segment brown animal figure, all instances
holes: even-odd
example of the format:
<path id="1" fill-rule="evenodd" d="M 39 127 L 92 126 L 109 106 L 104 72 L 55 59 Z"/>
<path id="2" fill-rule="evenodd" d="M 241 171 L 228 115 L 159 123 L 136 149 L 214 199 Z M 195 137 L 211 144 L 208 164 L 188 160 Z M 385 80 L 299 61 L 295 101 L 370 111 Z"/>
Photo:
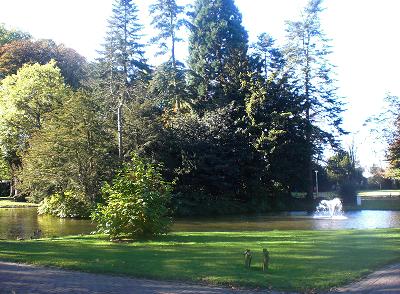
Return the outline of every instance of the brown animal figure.
<path id="1" fill-rule="evenodd" d="M 250 268 L 251 264 L 252 256 L 250 250 L 251 249 L 246 249 L 244 252 L 244 263 L 246 268 Z"/>
<path id="2" fill-rule="evenodd" d="M 267 249 L 263 249 L 263 268 L 262 266 L 263 271 L 267 271 L 269 267 L 269 261 L 270 259 L 269 255 L 269 251 Z"/>

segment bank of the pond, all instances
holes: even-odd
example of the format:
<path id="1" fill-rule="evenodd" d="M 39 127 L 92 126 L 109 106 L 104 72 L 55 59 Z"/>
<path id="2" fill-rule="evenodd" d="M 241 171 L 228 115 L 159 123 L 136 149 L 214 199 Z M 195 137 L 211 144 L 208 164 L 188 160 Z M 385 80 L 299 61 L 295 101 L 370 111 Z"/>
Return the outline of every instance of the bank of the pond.
<path id="1" fill-rule="evenodd" d="M 115 274 L 166 280 L 181 280 L 214 284 L 235 285 L 297 291 L 316 289 L 321 290 L 345 284 L 385 265 L 400 260 L 400 229 L 380 229 L 376 230 L 316 231 L 226 232 L 173 233 L 152 241 L 143 241 L 128 243 L 111 243 L 102 236 L 82 236 L 23 241 L 0 241 L 0 260 L 20 262 L 91 272 Z M 262 257 L 262 248 L 269 248 L 271 259 L 270 270 L 265 273 L 261 271 Z M 243 252 L 247 247 L 253 251 L 252 269 L 248 270 L 243 267 Z"/>
<path id="2" fill-rule="evenodd" d="M 0 208 L 23 208 L 27 207 L 29 208 L 36 207 L 39 205 L 37 204 L 25 202 L 17 202 L 9 199 L 3 198 L 4 199 L 0 199 Z"/>

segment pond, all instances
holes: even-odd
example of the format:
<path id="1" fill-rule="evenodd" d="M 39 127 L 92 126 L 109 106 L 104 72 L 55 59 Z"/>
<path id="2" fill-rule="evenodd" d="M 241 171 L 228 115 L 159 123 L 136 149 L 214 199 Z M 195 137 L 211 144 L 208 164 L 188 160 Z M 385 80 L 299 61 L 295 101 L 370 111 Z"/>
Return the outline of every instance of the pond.
<path id="1" fill-rule="evenodd" d="M 363 211 L 352 211 L 345 214 L 347 218 L 338 220 L 332 219 L 316 219 L 304 212 L 291 212 L 276 214 L 267 214 L 255 216 L 245 216 L 191 219 L 176 219 L 172 231 L 245 231 L 290 230 L 325 230 L 348 229 L 396 228 L 400 228 L 400 211 L 379 211 L 365 210 Z M 63 219 L 47 216 L 38 216 L 35 208 L 15 208 L 13 209 L 0 209 L 0 239 L 13 239 L 22 238 L 29 239 L 34 233 L 38 229 L 42 231 L 42 237 L 50 237 L 70 235 L 87 234 L 95 230 L 95 224 L 88 220 L 79 220 Z"/>

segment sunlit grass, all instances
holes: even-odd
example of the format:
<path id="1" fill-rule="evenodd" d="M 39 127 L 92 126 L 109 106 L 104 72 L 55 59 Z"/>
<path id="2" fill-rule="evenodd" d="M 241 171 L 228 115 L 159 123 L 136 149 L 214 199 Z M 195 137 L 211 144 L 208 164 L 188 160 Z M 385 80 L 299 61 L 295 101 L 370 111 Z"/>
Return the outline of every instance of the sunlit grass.
<path id="1" fill-rule="evenodd" d="M 400 190 L 375 190 L 373 191 L 360 191 L 358 194 L 359 196 L 364 197 L 400 197 Z"/>
<path id="2" fill-rule="evenodd" d="M 5 260 L 66 268 L 85 271 L 117 274 L 158 279 L 183 280 L 216 284 L 233 285 L 303 291 L 313 289 L 325 289 L 346 283 L 386 264 L 400 260 L 400 229 L 384 229 L 380 230 L 314 231 L 228 232 L 175 233 L 150 241 L 141 241 L 129 243 L 111 243 L 102 236 L 84 236 L 24 241 L 0 241 L 0 259 Z M 261 271 L 262 248 L 269 248 L 272 265 L 267 273 Z M 253 261 L 251 270 L 244 269 L 242 252 L 249 247 L 253 253 Z"/>
<path id="3" fill-rule="evenodd" d="M 37 204 L 24 202 L 17 202 L 10 200 L 4 200 L 0 199 L 0 208 L 13 208 L 30 207 L 34 207 L 38 206 Z"/>

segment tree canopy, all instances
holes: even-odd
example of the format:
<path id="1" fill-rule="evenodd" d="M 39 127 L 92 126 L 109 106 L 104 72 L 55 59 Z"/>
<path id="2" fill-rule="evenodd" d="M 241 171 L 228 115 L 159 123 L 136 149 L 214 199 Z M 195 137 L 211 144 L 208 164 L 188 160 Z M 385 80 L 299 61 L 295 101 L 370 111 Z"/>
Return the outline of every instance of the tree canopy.
<path id="1" fill-rule="evenodd" d="M 307 192 L 312 206 L 313 168 L 343 184 L 355 180 L 358 171 L 351 154 L 339 152 L 323 167 L 319 160 L 328 144 L 339 148 L 337 135 L 341 133 L 342 103 L 335 93 L 336 87 L 328 57 L 331 49 L 321 27 L 322 0 L 310 0 L 300 18 L 287 23 L 288 40 L 282 47 L 265 31 L 252 45 L 242 22 L 242 15 L 233 0 L 196 0 L 193 5 L 182 7 L 174 0 L 156 0 L 150 7 L 153 30 L 148 38 L 166 57 L 161 64 L 152 64 L 144 57 L 151 53 L 146 44 L 138 6 L 134 0 L 115 0 L 99 59 L 89 63 L 75 51 L 51 40 L 36 40 L 21 32 L 11 33 L 0 29 L 0 55 L 0 139 L 1 157 L 10 173 L 18 193 L 42 204 L 41 211 L 60 216 L 83 216 L 82 207 L 88 210 L 100 204 L 94 217 L 100 222 L 101 229 L 115 237 L 126 235 L 140 236 L 161 234 L 168 227 L 166 214 L 193 215 L 260 212 L 293 208 L 298 199 L 292 198 L 292 192 Z M 187 64 L 180 61 L 178 45 L 189 47 Z M 180 42 L 186 28 L 188 43 Z M 121 226 L 109 229 L 109 222 Z M 155 224 L 147 221 L 154 216 Z M 393 141 L 393 155 L 397 152 Z M 63 210 L 57 209 L 64 202 Z"/>

